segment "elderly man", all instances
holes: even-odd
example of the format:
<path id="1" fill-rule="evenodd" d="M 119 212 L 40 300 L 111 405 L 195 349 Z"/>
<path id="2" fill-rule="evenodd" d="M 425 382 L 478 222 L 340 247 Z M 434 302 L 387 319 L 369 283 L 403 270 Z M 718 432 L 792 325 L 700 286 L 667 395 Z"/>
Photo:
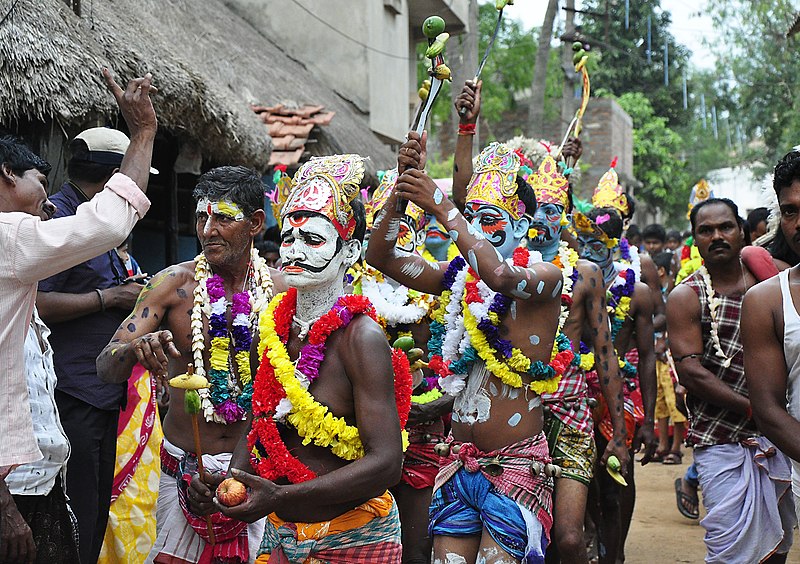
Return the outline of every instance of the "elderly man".
<path id="1" fill-rule="evenodd" d="M 0 455 L 0 475 L 6 475 L 10 467 L 35 461 L 43 457 L 33 433 L 32 418 L 24 376 L 23 347 L 33 308 L 38 281 L 117 246 L 127 237 L 136 222 L 149 209 L 149 202 L 142 192 L 146 190 L 157 120 L 149 97 L 151 90 L 151 75 L 131 81 L 124 92 L 116 83 L 109 70 L 103 70 L 107 85 L 115 97 L 131 133 L 130 147 L 116 174 L 109 180 L 104 189 L 72 217 L 45 221 L 55 213 L 55 207 L 48 201 L 46 192 L 48 165 L 23 145 L 10 138 L 0 139 L 0 262 L 3 273 L 0 277 L 0 356 L 4 370 L 0 372 L 0 429 L 4 446 Z M 15 511 L 4 480 L 0 482 L 0 520 L 6 522 Z M 9 529 L 4 527 L 0 545 L 7 546 Z"/>
<path id="2" fill-rule="evenodd" d="M 707 515 L 701 524 L 706 530 L 707 563 L 784 562 L 792 541 L 792 529 L 796 521 L 791 497 L 786 495 L 790 479 L 789 462 L 758 429 L 753 421 L 743 358 L 741 307 L 745 293 L 757 280 L 741 262 L 740 255 L 744 242 L 743 226 L 736 206 L 731 200 L 712 198 L 693 206 L 690 216 L 693 237 L 705 264 L 672 291 L 668 299 L 667 310 L 671 352 L 675 359 L 680 380 L 688 392 L 686 401 L 690 422 L 687 443 L 692 446 Z M 773 366 L 773 359 L 762 366 Z"/>
<path id="3" fill-rule="evenodd" d="M 197 374 L 208 375 L 211 388 L 201 391 L 202 401 L 199 428 L 204 451 L 203 464 L 206 469 L 227 470 L 232 452 L 249 423 L 253 390 L 249 354 L 256 332 L 258 314 L 273 295 L 273 276 L 279 285 L 281 276 L 269 268 L 253 246 L 253 239 L 261 230 L 265 219 L 261 178 L 255 171 L 242 167 L 217 167 L 201 176 L 195 189 L 197 237 L 204 251 L 194 259 L 168 268 L 155 275 L 142 292 L 135 307 L 97 359 L 98 375 L 107 382 L 125 382 L 137 361 L 158 378 L 184 373 L 191 362 Z M 212 547 L 204 520 L 185 509 L 186 475 L 191 476 L 195 458 L 191 416 L 184 412 L 184 390 L 171 389 L 171 406 L 163 423 L 162 472 L 157 509 L 157 538 L 148 561 L 171 562 L 177 559 L 195 563 L 204 555 L 228 554 L 243 561 L 252 561 L 264 524 L 250 526 L 215 515 L 216 544 Z M 215 487 L 223 478 L 217 475 L 209 477 Z"/>

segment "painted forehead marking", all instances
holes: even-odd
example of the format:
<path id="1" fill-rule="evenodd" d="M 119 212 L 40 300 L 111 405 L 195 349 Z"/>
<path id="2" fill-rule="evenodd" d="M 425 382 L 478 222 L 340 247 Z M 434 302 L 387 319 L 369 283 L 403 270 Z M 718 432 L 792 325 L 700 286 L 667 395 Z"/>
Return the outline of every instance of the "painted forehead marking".
<path id="1" fill-rule="evenodd" d="M 202 198 L 197 202 L 196 213 L 206 213 L 210 216 L 214 214 L 227 216 L 232 218 L 236 221 L 240 221 L 244 219 L 245 215 L 242 209 L 238 204 L 226 199 L 212 201 L 207 198 Z"/>

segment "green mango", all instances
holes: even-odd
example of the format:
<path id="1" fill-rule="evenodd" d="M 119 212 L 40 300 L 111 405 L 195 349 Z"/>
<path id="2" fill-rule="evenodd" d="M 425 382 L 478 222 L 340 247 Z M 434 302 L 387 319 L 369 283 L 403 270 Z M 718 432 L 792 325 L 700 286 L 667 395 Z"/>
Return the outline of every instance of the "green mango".
<path id="1" fill-rule="evenodd" d="M 394 342 L 393 347 L 405 351 L 403 352 L 408 352 L 414 347 L 415 343 L 413 337 L 407 336 L 401 336 Z"/>
<path id="2" fill-rule="evenodd" d="M 583 44 L 579 41 L 575 41 L 574 43 L 573 41 L 572 48 L 573 52 L 577 52 L 583 49 Z"/>
<path id="3" fill-rule="evenodd" d="M 621 465 L 619 459 L 614 455 L 612 455 L 608 457 L 607 462 L 607 467 L 615 471 L 619 471 L 621 467 Z"/>
<path id="4" fill-rule="evenodd" d="M 195 415 L 199 413 L 201 408 L 201 399 L 197 391 L 192 389 L 185 392 L 184 399 L 184 408 L 186 413 L 190 415 Z"/>
<path id="5" fill-rule="evenodd" d="M 445 30 L 445 21 L 439 16 L 430 16 L 423 21 L 422 29 L 423 33 L 427 38 L 431 39 L 435 38 Z"/>

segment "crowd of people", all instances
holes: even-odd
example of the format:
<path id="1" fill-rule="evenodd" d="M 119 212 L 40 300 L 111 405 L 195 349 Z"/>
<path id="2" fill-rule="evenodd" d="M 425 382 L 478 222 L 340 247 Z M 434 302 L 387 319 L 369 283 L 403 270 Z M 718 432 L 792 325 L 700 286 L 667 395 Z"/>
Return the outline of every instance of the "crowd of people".
<path id="1" fill-rule="evenodd" d="M 122 87 L 103 71 L 131 135 L 103 127 L 84 131 L 70 143 L 69 181 L 48 198 L 49 165 L 14 138 L 0 138 L 0 317 L 0 352 L 5 368 L 0 377 L 0 562 L 312 563 L 391 563 L 622 562 L 636 499 L 635 462 L 681 465 L 687 445 L 694 461 L 675 483 L 677 510 L 697 520 L 702 492 L 707 563 L 785 562 L 800 507 L 799 446 L 800 284 L 795 267 L 800 249 L 800 152 L 791 151 L 774 167 L 775 208 L 754 210 L 745 221 L 733 201 L 716 197 L 703 181 L 692 190 L 688 233 L 634 225 L 635 201 L 621 186 L 613 163 L 584 203 L 575 198 L 568 174 L 583 152 L 577 137 L 543 154 L 522 138 L 474 148 L 482 83 L 467 82 L 454 104 L 460 117 L 451 195 L 426 174 L 427 138 L 411 132 L 375 190 L 363 190 L 366 157 L 350 154 L 311 158 L 291 177 L 279 175 L 268 206 L 261 175 L 243 166 L 220 166 L 202 174 L 193 192 L 200 255 L 148 277 L 127 251 L 131 229 L 150 207 L 146 194 L 157 123 L 149 74 Z M 266 223 L 277 224 L 278 242 L 264 239 Z"/>

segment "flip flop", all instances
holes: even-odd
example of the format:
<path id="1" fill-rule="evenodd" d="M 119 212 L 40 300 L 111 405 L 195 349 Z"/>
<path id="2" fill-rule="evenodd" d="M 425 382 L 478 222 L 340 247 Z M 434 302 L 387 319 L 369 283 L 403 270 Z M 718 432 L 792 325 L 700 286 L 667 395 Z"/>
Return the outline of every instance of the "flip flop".
<path id="1" fill-rule="evenodd" d="M 694 520 L 699 518 L 699 498 L 695 495 L 694 497 L 685 493 L 682 489 L 682 478 L 677 478 L 675 481 L 675 487 L 677 506 L 680 513 L 686 518 Z M 694 512 L 687 508 L 684 504 L 692 506 L 696 508 Z"/>
<path id="2" fill-rule="evenodd" d="M 672 451 L 668 453 L 663 458 L 662 463 L 666 465 L 678 465 L 682 464 L 682 452 L 678 451 Z"/>
<path id="3" fill-rule="evenodd" d="M 668 454 L 668 451 L 659 451 L 657 450 L 653 455 L 650 460 L 650 462 L 655 462 L 655 463 L 664 461 L 664 457 Z"/>

